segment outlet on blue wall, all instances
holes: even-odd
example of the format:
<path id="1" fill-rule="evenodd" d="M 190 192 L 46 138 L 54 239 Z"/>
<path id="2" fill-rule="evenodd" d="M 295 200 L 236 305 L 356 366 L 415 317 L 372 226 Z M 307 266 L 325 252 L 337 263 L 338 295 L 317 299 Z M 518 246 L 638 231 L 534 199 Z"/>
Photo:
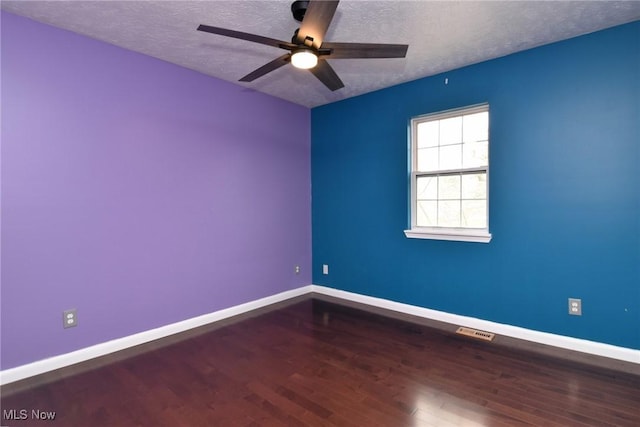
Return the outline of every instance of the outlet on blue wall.
<path id="1" fill-rule="evenodd" d="M 607 30 L 549 45 L 313 109 L 312 116 L 313 283 L 447 312 L 640 350 L 640 21 Z M 489 244 L 409 239 L 402 232 L 409 227 L 408 178 L 408 122 L 413 116 L 487 102 L 490 107 L 490 230 L 494 238 Z M 568 297 L 582 298 L 584 315 L 577 317 L 567 315 Z M 331 265 L 331 275 L 321 274 L 324 263 Z"/>

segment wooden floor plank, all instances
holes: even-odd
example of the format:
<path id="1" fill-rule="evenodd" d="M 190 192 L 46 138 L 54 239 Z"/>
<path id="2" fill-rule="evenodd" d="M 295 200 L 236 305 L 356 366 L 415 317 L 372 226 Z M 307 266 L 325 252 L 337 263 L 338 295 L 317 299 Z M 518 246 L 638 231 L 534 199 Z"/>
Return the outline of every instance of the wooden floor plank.
<path id="1" fill-rule="evenodd" d="M 345 426 L 477 426 L 640 426 L 640 377 L 634 375 L 485 343 L 439 330 L 323 301 L 310 299 L 215 329 L 124 359 L 114 354 L 112 362 L 89 370 L 79 367 L 76 374 L 71 367 L 66 377 L 2 397 L 2 425 L 13 426 L 45 425 L 42 421 L 10 419 L 8 410 L 31 410 L 55 411 L 56 419 L 45 424 L 55 426 Z"/>

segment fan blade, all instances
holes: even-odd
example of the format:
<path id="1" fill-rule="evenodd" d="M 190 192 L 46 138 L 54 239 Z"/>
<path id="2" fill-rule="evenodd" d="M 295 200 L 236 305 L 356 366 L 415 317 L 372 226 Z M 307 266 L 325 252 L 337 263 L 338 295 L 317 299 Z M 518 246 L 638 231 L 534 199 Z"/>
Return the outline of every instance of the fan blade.
<path id="1" fill-rule="evenodd" d="M 290 50 L 296 47 L 296 45 L 292 43 L 248 33 L 216 27 L 205 25 L 200 25 L 196 30 L 239 39 L 276 47 Z"/>
<path id="2" fill-rule="evenodd" d="M 313 68 L 309 69 L 324 85 L 332 91 L 335 91 L 345 86 L 328 62 L 324 60 L 319 60 L 317 65 Z"/>
<path id="3" fill-rule="evenodd" d="M 316 49 L 320 48 L 325 34 L 335 13 L 339 0 L 331 1 L 318 1 L 310 0 L 301 25 L 297 35 L 297 41 L 304 45 L 307 38 L 312 38 L 312 46 Z"/>
<path id="4" fill-rule="evenodd" d="M 290 62 L 290 54 L 286 54 L 281 56 L 248 74 L 239 80 L 243 82 L 250 82 L 260 77 L 285 65 Z"/>
<path id="5" fill-rule="evenodd" d="M 359 43 L 323 43 L 322 49 L 330 49 L 333 51 L 327 56 L 333 59 L 362 58 L 402 58 L 406 56 L 408 45 L 396 44 L 381 44 Z"/>

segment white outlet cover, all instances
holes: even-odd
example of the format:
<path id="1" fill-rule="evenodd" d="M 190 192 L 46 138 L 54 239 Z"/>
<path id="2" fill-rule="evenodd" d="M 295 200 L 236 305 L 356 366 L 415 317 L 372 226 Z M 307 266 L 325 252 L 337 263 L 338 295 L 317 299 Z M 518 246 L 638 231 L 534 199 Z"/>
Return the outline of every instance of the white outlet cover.
<path id="1" fill-rule="evenodd" d="M 582 314 L 582 306 L 581 299 L 573 298 L 569 298 L 568 302 L 569 304 L 569 313 L 570 315 L 581 316 Z"/>
<path id="2" fill-rule="evenodd" d="M 63 328 L 69 328 L 77 326 L 77 310 L 75 309 L 71 309 L 63 311 Z"/>

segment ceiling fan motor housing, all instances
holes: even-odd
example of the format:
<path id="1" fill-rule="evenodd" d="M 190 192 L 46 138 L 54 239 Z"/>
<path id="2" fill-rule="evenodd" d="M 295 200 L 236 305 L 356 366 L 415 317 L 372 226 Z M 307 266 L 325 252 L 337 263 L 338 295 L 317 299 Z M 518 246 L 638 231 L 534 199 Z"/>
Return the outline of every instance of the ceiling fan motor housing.
<path id="1" fill-rule="evenodd" d="M 295 20 L 302 22 L 303 19 L 305 15 L 309 2 L 308 0 L 297 0 L 292 3 L 291 7 L 291 11 Z"/>

